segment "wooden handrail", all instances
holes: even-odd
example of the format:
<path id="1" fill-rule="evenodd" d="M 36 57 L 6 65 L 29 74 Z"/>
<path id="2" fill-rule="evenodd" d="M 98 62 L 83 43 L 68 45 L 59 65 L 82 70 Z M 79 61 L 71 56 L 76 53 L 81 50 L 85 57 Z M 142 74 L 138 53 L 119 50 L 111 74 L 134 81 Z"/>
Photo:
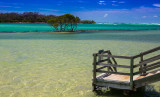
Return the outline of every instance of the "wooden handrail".
<path id="1" fill-rule="evenodd" d="M 134 69 L 135 68 L 139 66 L 144 65 L 144 64 L 152 62 L 156 60 L 160 59 L 160 53 L 159 55 L 152 57 L 142 61 L 141 63 L 134 65 Z"/>
<path id="2" fill-rule="evenodd" d="M 160 67 L 160 64 L 159 64 L 157 65 L 156 65 L 152 67 L 144 69 L 142 69 L 142 73 L 144 71 L 149 71 L 154 69 Z"/>
<path id="3" fill-rule="evenodd" d="M 146 66 L 141 69 L 144 69 L 149 68 L 157 65 L 160 64 L 160 62 L 157 62 Z"/>
<path id="4" fill-rule="evenodd" d="M 130 66 L 123 65 L 113 64 L 108 64 L 100 63 L 96 65 L 106 66 L 117 67 L 126 68 L 130 68 Z"/>
<path id="5" fill-rule="evenodd" d="M 96 87 L 95 87 L 97 82 L 95 81 L 98 81 L 96 77 L 96 74 L 101 73 L 105 73 L 108 77 L 111 74 L 129 75 L 130 76 L 129 85 L 131 90 L 133 90 L 135 87 L 135 83 L 134 78 L 133 76 L 138 74 L 143 75 L 145 75 L 149 73 L 150 72 L 157 72 L 159 70 L 160 64 L 160 54 L 158 53 L 157 53 L 158 55 L 150 57 L 151 58 L 144 59 L 146 55 L 157 51 L 160 50 L 160 46 L 146 51 L 134 56 L 126 56 L 112 55 L 112 54 L 109 50 L 107 51 L 102 50 L 98 53 L 94 54 L 93 73 L 93 86 L 94 90 Z M 129 66 L 125 65 L 120 65 L 116 62 L 115 58 L 125 59 L 129 59 L 130 63 L 130 65 Z M 129 72 L 119 71 L 118 73 L 117 68 L 117 67 L 122 68 L 127 68 L 131 70 Z M 133 61 L 138 61 L 134 59 L 136 58 L 140 58 L 140 60 L 138 64 L 134 65 L 136 63 Z M 134 71 L 135 69 L 133 68 L 139 67 L 140 65 L 139 71 Z M 107 69 L 109 70 L 104 70 Z"/>
<path id="6" fill-rule="evenodd" d="M 115 64 L 117 64 L 117 63 L 114 57 L 111 57 Z M 112 54 L 109 50 L 109 54 L 112 55 Z"/>
<path id="7" fill-rule="evenodd" d="M 134 58 L 129 56 L 124 56 L 112 55 L 108 55 L 96 54 L 99 56 L 104 57 L 108 57 L 113 58 L 111 57 L 115 58 L 119 58 L 128 59 Z"/>
<path id="8" fill-rule="evenodd" d="M 99 60 L 97 63 L 97 64 L 108 61 L 108 59 L 103 59 L 105 60 Z"/>
<path id="9" fill-rule="evenodd" d="M 154 52 L 160 50 L 160 46 L 155 48 L 154 48 L 141 53 L 137 55 L 133 56 L 133 58 L 137 58 L 143 55 L 146 55 Z"/>

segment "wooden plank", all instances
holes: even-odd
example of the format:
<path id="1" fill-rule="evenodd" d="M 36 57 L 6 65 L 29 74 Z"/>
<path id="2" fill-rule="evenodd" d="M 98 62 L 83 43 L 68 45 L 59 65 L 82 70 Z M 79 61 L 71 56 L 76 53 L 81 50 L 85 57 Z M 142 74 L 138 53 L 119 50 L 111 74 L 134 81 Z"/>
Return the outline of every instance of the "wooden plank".
<path id="1" fill-rule="evenodd" d="M 111 51 L 109 50 L 105 51 L 103 51 L 103 55 L 105 53 L 109 53 Z"/>
<path id="2" fill-rule="evenodd" d="M 97 83 L 100 82 L 108 84 L 106 83 L 118 84 L 120 84 L 123 85 L 121 84 L 126 85 L 130 86 L 130 82 L 128 81 L 124 81 L 112 80 L 106 80 L 102 78 L 97 78 Z"/>
<path id="3" fill-rule="evenodd" d="M 160 53 L 159 55 L 149 58 L 145 60 L 143 60 L 143 62 L 141 64 L 149 63 L 156 60 L 160 59 Z"/>
<path id="4" fill-rule="evenodd" d="M 143 56 L 143 55 L 140 57 L 141 59 L 140 63 L 144 61 Z M 140 68 L 142 68 L 148 64 L 143 64 L 143 66 L 142 64 Z M 141 74 L 145 74 L 146 72 L 147 71 L 142 71 Z"/>
<path id="5" fill-rule="evenodd" d="M 107 59 L 109 59 L 108 64 L 112 64 L 112 60 L 111 62 L 110 58 Z M 117 72 L 117 71 L 116 67 L 114 67 L 112 66 L 115 72 Z M 111 69 L 111 66 L 110 67 Z"/>
<path id="6" fill-rule="evenodd" d="M 156 68 L 160 67 L 160 64 L 157 65 L 149 68 L 142 69 L 142 71 L 149 71 Z"/>
<path id="7" fill-rule="evenodd" d="M 117 67 L 126 68 L 130 68 L 130 66 L 123 65 L 113 64 L 107 64 L 101 63 L 96 65 L 106 66 Z"/>
<path id="8" fill-rule="evenodd" d="M 134 69 L 135 68 L 144 64 L 146 64 L 154 61 L 160 59 L 160 55 L 159 55 L 149 58 L 138 64 L 134 65 Z"/>
<path id="9" fill-rule="evenodd" d="M 129 83 L 130 82 L 129 78 L 130 80 L 130 76 L 128 75 L 124 75 L 116 74 L 112 74 L 108 76 L 103 78 L 105 80 L 110 81 L 121 82 L 125 82 Z"/>
<path id="10" fill-rule="evenodd" d="M 154 48 L 147 51 L 141 53 L 141 55 L 145 55 L 156 51 L 160 50 L 160 46 L 155 48 Z"/>
<path id="11" fill-rule="evenodd" d="M 96 83 L 95 85 L 96 81 L 96 64 L 97 58 L 97 54 L 93 54 L 93 84 L 92 82 L 93 91 L 97 90 L 96 89 Z"/>
<path id="12" fill-rule="evenodd" d="M 111 57 L 114 63 L 117 65 L 117 63 L 115 59 L 116 58 Z M 117 72 L 117 67 L 113 67 L 116 72 Z M 111 51 L 110 53 L 109 51 L 108 55 L 112 55 Z M 110 62 L 108 63 L 113 64 L 111 60 L 108 61 Z M 109 59 L 109 58 L 108 57 L 108 59 Z"/>
<path id="13" fill-rule="evenodd" d="M 137 75 L 142 73 L 139 71 L 135 72 L 134 71 L 133 75 Z"/>
<path id="14" fill-rule="evenodd" d="M 123 56 L 111 55 L 103 55 L 99 54 L 97 55 L 103 57 L 107 57 L 120 58 L 127 59 L 131 59 L 133 57 L 127 56 Z"/>
<path id="15" fill-rule="evenodd" d="M 127 90 L 131 90 L 129 85 L 120 84 L 110 83 L 105 83 L 99 82 L 95 85 L 108 88 L 113 88 Z"/>
<path id="16" fill-rule="evenodd" d="M 114 57 L 111 57 L 115 64 L 117 64 L 117 63 Z M 111 54 L 113 53 L 109 52 L 110 55 L 113 55 Z"/>
<path id="17" fill-rule="evenodd" d="M 109 60 L 107 59 L 103 59 L 105 60 L 100 60 L 96 63 L 98 64 Z"/>
<path id="18" fill-rule="evenodd" d="M 141 56 L 142 55 L 144 55 L 155 52 L 156 51 L 160 50 L 160 46 L 155 48 L 154 48 L 144 52 L 140 53 L 139 55 L 133 56 L 133 58 L 137 58 Z"/>
<path id="19" fill-rule="evenodd" d="M 142 79 L 135 80 L 134 83 L 134 84 L 136 88 L 144 86 L 154 82 L 160 81 L 160 73 L 158 73 L 156 74 L 142 78 Z"/>
<path id="20" fill-rule="evenodd" d="M 105 68 L 109 66 L 103 66 L 96 69 L 99 70 L 100 70 Z"/>
<path id="21" fill-rule="evenodd" d="M 134 59 L 132 58 L 130 62 L 131 65 L 130 70 L 130 88 L 133 89 L 133 71 Z"/>
<path id="22" fill-rule="evenodd" d="M 142 68 L 144 69 L 154 66 L 158 64 L 160 64 L 160 62 L 156 62 L 156 63 L 151 64 L 144 67 Z"/>
<path id="23" fill-rule="evenodd" d="M 110 74 L 103 73 L 96 76 L 97 79 L 101 79 L 110 75 Z"/>
<path id="24" fill-rule="evenodd" d="M 126 75 L 130 75 L 130 73 L 126 73 L 118 72 L 107 71 L 101 70 L 96 70 L 96 72 L 106 73 L 117 74 Z"/>
<path id="25" fill-rule="evenodd" d="M 155 70 L 147 73 L 155 73 L 159 71 L 160 71 L 160 69 Z"/>

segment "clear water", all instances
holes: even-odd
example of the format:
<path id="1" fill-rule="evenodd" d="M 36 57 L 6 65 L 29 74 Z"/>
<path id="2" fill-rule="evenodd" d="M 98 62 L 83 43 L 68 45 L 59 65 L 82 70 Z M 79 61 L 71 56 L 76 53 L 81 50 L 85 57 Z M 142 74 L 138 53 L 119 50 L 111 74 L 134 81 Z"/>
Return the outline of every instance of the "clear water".
<path id="1" fill-rule="evenodd" d="M 160 25 L 158 24 L 132 24 L 116 23 L 110 24 L 112 23 L 108 24 L 78 24 L 77 30 L 129 30 L 133 29 L 131 30 L 142 29 L 160 29 Z M 48 25 L 49 24 L 41 23 L 0 23 L 0 31 L 54 31 L 54 28 Z"/>
<path id="2" fill-rule="evenodd" d="M 109 97 L 119 97 L 123 95 L 121 91 L 112 92 L 108 91 L 102 95 L 98 95 L 92 92 L 92 86 L 91 82 L 92 76 L 92 54 L 96 52 L 101 49 L 107 50 L 111 50 L 113 54 L 122 55 L 134 55 L 146 50 L 156 47 L 160 45 L 160 30 L 148 30 L 146 31 L 100 31 L 70 34 L 43 33 L 37 32 L 25 32 L 9 33 L 0 33 L 0 97 L 96 97 L 100 96 Z M 146 91 L 144 95 L 139 97 L 154 97 L 158 95 L 160 83 L 158 82 L 151 85 L 154 86 L 155 92 Z M 136 93 L 133 97 L 138 97 Z"/>

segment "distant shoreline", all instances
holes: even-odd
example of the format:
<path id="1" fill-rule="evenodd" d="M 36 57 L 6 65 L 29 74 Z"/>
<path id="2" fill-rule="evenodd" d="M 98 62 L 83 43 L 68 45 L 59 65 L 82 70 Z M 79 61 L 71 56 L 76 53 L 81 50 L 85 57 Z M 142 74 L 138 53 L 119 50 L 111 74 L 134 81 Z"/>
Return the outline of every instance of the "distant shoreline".
<path id="1" fill-rule="evenodd" d="M 143 31 L 150 30 L 160 30 L 160 29 L 118 29 L 116 30 L 113 29 L 109 30 L 79 30 L 72 32 L 64 32 L 50 31 L 0 31 L 0 33 L 12 33 L 21 32 L 25 33 L 30 32 L 41 32 L 45 33 L 43 32 L 48 33 L 60 33 L 64 34 L 71 33 L 79 33 L 83 32 L 83 33 L 87 31 L 141 31 L 145 30 Z"/>

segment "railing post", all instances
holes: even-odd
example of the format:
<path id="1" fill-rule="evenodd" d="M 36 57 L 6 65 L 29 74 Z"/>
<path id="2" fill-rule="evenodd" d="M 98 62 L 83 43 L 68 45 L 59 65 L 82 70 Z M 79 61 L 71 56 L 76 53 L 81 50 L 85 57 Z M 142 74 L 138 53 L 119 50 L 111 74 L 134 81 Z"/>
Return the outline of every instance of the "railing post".
<path id="1" fill-rule="evenodd" d="M 134 62 L 134 58 L 131 58 L 130 65 L 131 65 L 130 68 L 130 87 L 133 91 L 133 68 Z"/>
<path id="2" fill-rule="evenodd" d="M 114 57 L 111 57 L 115 65 L 116 63 L 117 65 L 116 59 L 115 61 Z M 108 63 L 111 63 L 112 65 L 112 62 L 108 56 Z M 116 73 L 117 71 L 117 67 L 113 67 L 115 71 Z M 112 55 L 112 54 L 109 50 L 108 55 Z M 112 69 L 111 66 L 110 68 Z M 108 68 L 109 68 L 109 67 L 108 66 Z"/>
<path id="3" fill-rule="evenodd" d="M 144 59 L 143 58 L 143 54 L 141 57 L 141 61 L 142 63 Z M 142 70 L 144 66 L 145 68 L 146 64 L 144 64 L 140 66 L 142 66 Z M 147 72 L 145 71 L 141 72 L 144 74 Z"/>
<path id="4" fill-rule="evenodd" d="M 97 54 L 93 54 L 93 82 L 92 83 L 93 91 L 96 91 L 96 66 L 97 58 Z"/>
<path id="5" fill-rule="evenodd" d="M 148 64 L 144 64 L 140 66 L 139 71 L 141 74 L 145 74 L 147 72 L 143 70 L 143 66 L 144 67 Z M 141 55 L 140 58 L 140 62 L 138 63 L 142 63 L 144 59 L 143 60 L 143 55 Z"/>

